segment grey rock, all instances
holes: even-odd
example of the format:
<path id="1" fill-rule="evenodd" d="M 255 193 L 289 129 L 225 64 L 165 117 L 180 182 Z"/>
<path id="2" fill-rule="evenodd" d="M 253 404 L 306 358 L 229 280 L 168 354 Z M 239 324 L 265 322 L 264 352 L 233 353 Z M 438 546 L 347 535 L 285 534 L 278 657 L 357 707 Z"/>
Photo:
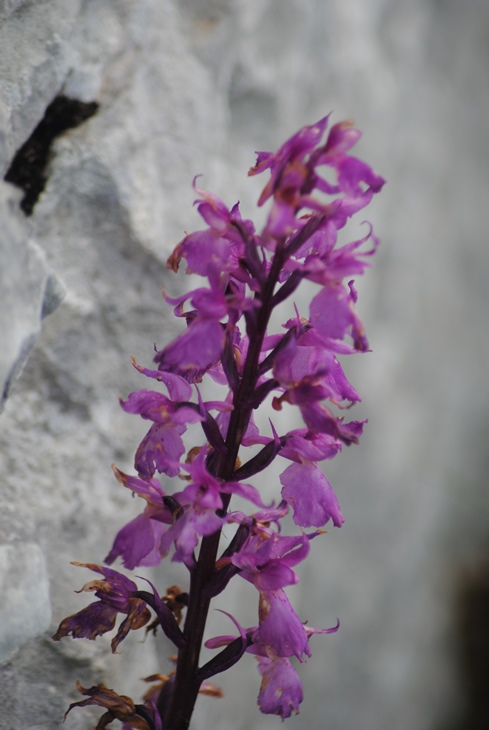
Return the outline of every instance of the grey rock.
<path id="1" fill-rule="evenodd" d="M 0 238 L 0 329 L 2 335 L 2 346 L 0 354 L 0 413 L 14 382 L 21 372 L 39 334 L 41 319 L 56 309 L 64 295 L 64 287 L 47 265 L 42 250 L 32 240 L 28 240 L 29 230 L 18 209 L 19 195 L 8 185 L 2 182 L 0 186 L 0 218 L 2 222 L 2 234 Z"/>
<path id="2" fill-rule="evenodd" d="M 49 582 L 45 557 L 39 545 L 31 543 L 0 544 L 0 665 L 12 658 L 13 654 L 31 638 L 41 635 L 49 628 L 51 617 L 51 606 L 49 594 Z"/>
<path id="3" fill-rule="evenodd" d="M 43 116 L 47 106 L 59 92 L 70 70 L 76 63 L 76 52 L 69 42 L 82 0 L 50 0 L 42 2 L 32 2 L 28 0 L 23 2 L 9 2 L 4 10 L 4 16 L 0 23 L 0 96 L 8 112 L 6 129 L 7 137 L 5 157 L 0 159 L 0 174 L 4 174 L 17 149 L 26 141 Z"/>

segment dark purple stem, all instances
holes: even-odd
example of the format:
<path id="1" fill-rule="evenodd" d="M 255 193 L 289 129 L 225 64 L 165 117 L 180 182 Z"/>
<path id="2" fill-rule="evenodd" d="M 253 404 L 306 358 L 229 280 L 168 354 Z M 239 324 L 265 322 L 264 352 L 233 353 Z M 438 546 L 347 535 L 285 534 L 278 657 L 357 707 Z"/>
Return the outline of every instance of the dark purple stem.
<path id="1" fill-rule="evenodd" d="M 183 634 L 186 644 L 179 650 L 172 700 L 164 707 L 159 704 L 159 709 L 162 715 L 164 730 L 188 730 L 200 684 L 202 680 L 198 673 L 198 664 L 211 597 L 206 589 L 213 577 L 219 545 L 220 532 L 203 538 L 197 563 L 191 574 L 188 606 Z M 277 247 L 269 274 L 256 296 L 261 305 L 257 312 L 253 332 L 242 375 L 233 400 L 234 409 L 231 414 L 226 441 L 226 453 L 221 454 L 215 465 L 215 476 L 226 481 L 231 480 L 236 467 L 236 462 L 242 439 L 248 425 L 254 403 L 254 397 L 259 371 L 259 361 L 261 349 L 273 307 L 272 300 L 276 284 L 285 259 L 284 242 L 278 242 Z M 230 495 L 222 495 L 224 510 L 228 508 Z"/>

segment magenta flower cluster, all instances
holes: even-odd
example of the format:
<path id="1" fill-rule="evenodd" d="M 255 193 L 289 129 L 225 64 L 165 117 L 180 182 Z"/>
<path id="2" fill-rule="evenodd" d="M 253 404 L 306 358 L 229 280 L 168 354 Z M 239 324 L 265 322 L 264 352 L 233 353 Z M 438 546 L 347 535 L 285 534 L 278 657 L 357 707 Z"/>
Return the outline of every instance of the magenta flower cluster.
<path id="1" fill-rule="evenodd" d="M 189 574 L 188 589 L 142 590 L 131 580 L 112 568 L 83 564 L 103 576 L 82 588 L 95 593 L 97 601 L 62 622 L 54 639 L 68 635 L 92 639 L 115 628 L 119 615 L 122 619 L 111 644 L 114 652 L 130 630 L 145 626 L 160 627 L 178 651 L 175 670 L 152 680 L 159 682 L 139 705 L 102 685 L 79 690 L 89 698 L 69 707 L 96 704 L 106 709 L 97 727 L 103 728 L 118 718 L 126 729 L 182 730 L 188 726 L 198 691 L 213 693 L 207 680 L 235 664 L 246 651 L 256 656 L 262 683 L 257 700 L 261 711 L 286 718 L 298 710 L 304 694 L 292 657 L 301 662 L 310 655 L 310 636 L 334 632 L 338 628 L 314 629 L 303 623 L 292 607 L 285 589 L 299 581 L 294 568 L 307 557 L 312 541 L 329 522 L 339 528 L 344 520 L 338 499 L 318 463 L 333 458 L 343 446 L 358 442 L 365 422 L 347 421 L 336 413 L 361 399 L 344 374 L 337 355 L 368 351 L 368 343 L 355 307 L 357 295 L 352 278 L 362 274 L 379 243 L 367 222 L 364 237 L 338 246 L 338 234 L 352 215 L 366 207 L 385 182 L 369 166 L 349 153 L 361 134 L 348 120 L 328 128 L 328 116 L 294 134 L 275 154 L 260 152 L 250 175 L 269 171 L 270 176 L 257 203 L 270 205 L 262 233 L 257 233 L 251 220 L 242 218 L 238 204 L 229 209 L 219 198 L 194 184 L 205 229 L 186 235 L 169 258 L 168 267 L 176 271 L 184 259 L 188 272 L 202 276 L 205 284 L 177 298 L 165 297 L 186 326 L 180 335 L 155 354 L 155 370 L 133 364 L 155 387 L 136 391 L 120 402 L 123 410 L 147 420 L 151 426 L 136 451 L 134 476 L 113 468 L 118 482 L 144 500 L 144 510 L 120 530 L 104 562 L 109 565 L 120 559 L 126 569 L 158 565 L 165 556 L 184 564 Z M 206 647 L 221 650 L 203 666 L 198 665 L 209 605 L 236 575 L 257 588 L 258 625 L 243 629 L 234 616 L 235 633 L 207 639 Z M 263 471 L 279 456 L 284 462 L 275 503 L 267 504 L 259 488 Z M 277 413 L 287 404 L 298 407 L 304 426 L 281 434 Z M 204 375 L 224 388 L 222 400 L 204 401 L 202 395 Z M 292 296 L 302 283 L 314 292 L 307 311 L 299 311 Z M 263 405 L 271 406 L 269 425 L 260 431 L 252 414 Z M 295 535 L 283 535 L 282 520 L 288 513 L 297 527 Z M 270 331 L 271 315 L 279 308 L 283 323 L 279 332 Z M 185 486 L 176 492 L 162 476 L 181 477 Z M 250 504 L 249 511 L 232 509 L 233 495 Z M 223 550 L 219 543 L 222 528 L 231 538 Z"/>

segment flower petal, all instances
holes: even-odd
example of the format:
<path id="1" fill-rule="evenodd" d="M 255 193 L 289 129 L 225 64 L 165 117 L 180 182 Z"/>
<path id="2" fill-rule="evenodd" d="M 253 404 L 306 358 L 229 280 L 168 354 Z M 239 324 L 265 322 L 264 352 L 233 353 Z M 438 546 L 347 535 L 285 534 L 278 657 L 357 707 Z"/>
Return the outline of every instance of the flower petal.
<path id="1" fill-rule="evenodd" d="M 288 659 L 280 657 L 260 657 L 259 662 L 259 670 L 262 676 L 262 680 L 258 700 L 258 704 L 262 713 L 279 715 L 283 720 L 291 716 L 292 712 L 298 714 L 299 706 L 303 699 L 303 692 L 299 676 Z"/>
<path id="2" fill-rule="evenodd" d="M 260 621 L 258 630 L 254 642 L 265 644 L 271 647 L 276 655 L 282 657 L 295 656 L 301 661 L 304 654 L 308 656 L 311 655 L 308 643 L 308 638 L 304 627 L 291 605 L 285 593 L 282 589 L 260 593 L 259 613 Z"/>
<path id="3" fill-rule="evenodd" d="M 331 518 L 336 527 L 340 527 L 344 521 L 337 498 L 330 484 L 315 463 L 306 461 L 300 464 L 293 463 L 282 473 L 280 480 L 283 486 L 282 496 L 292 507 L 294 511 L 293 519 L 296 524 L 303 527 L 323 527 Z"/>

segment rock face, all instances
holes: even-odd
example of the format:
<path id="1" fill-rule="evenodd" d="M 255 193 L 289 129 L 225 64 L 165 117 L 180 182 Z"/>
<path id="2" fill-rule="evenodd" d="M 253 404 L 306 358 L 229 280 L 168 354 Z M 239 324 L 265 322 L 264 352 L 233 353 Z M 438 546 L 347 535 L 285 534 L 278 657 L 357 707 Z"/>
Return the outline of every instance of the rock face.
<path id="1" fill-rule="evenodd" d="M 0 411 L 2 410 L 13 383 L 20 373 L 39 334 L 42 318 L 56 309 L 63 297 L 64 291 L 60 282 L 47 266 L 43 250 L 29 238 L 29 229 L 19 211 L 19 195 L 2 181 L 0 185 L 0 213 L 4 226 L 0 243 L 0 290 L 2 294 L 2 307 L 0 313 L 0 330 L 2 334 L 2 350 L 0 354 Z"/>
<path id="2" fill-rule="evenodd" d="M 39 545 L 28 543 L 17 544 L 15 543 L 0 545 L 0 554 L 1 598 L 0 611 L 2 618 L 2 630 L 0 646 L 0 662 L 3 663 L 9 660 L 15 651 L 30 638 L 38 636 L 50 628 L 51 613 L 48 578 L 45 557 Z M 31 599 L 35 594 L 36 600 Z"/>
<path id="3" fill-rule="evenodd" d="M 5 407 L 0 419 L 0 662 L 0 702 L 4 727 L 49 730 L 60 726 L 68 703 L 76 700 L 75 680 L 88 687 L 100 681 L 137 699 L 143 691 L 139 678 L 168 668 L 169 646 L 160 640 L 126 641 L 114 657 L 106 640 L 51 642 L 50 636 L 61 619 L 87 603 L 73 592 L 92 576 L 69 561 L 101 562 L 117 529 L 137 512 L 110 474 L 110 463 L 128 470 L 144 425 L 119 411 L 117 398 L 144 384 L 130 365 L 130 355 L 149 365 L 154 341 L 161 346 L 178 330 L 160 296 L 161 287 L 175 296 L 188 282 L 167 272 L 164 261 L 184 232 L 198 227 L 190 181 L 203 172 L 206 186 L 253 217 L 259 181 L 245 179 L 256 149 L 274 149 L 290 133 L 334 109 L 335 120 L 353 116 L 365 135 L 359 151 L 389 182 L 370 215 L 383 242 L 377 262 L 362 285 L 359 306 L 374 353 L 345 364 L 365 400 L 356 416 L 370 418 L 361 446 L 346 452 L 328 473 L 337 490 L 347 522 L 341 530 L 324 536 L 291 595 L 300 616 L 314 625 L 343 624 L 338 635 L 313 641 L 313 658 L 300 669 L 306 696 L 301 714 L 289 722 L 290 728 L 458 730 L 469 717 L 471 729 L 487 728 L 487 710 L 475 691 L 478 676 L 457 607 L 483 594 L 487 581 L 489 508 L 486 493 L 489 338 L 487 332 L 489 254 L 486 242 L 488 181 L 487 4 L 381 0 L 166 0 L 8 0 L 0 3 L 0 168 L 3 177 L 57 95 L 99 106 L 96 114 L 52 140 L 44 173 L 47 182 L 28 218 L 20 211 L 21 192 L 4 182 L 0 187 L 0 394 Z M 253 660 L 248 656 L 222 680 L 226 698 L 199 700 L 194 730 L 276 727 L 277 718 L 261 717 L 255 705 L 259 682 Z M 247 626 L 257 615 L 253 592 L 238 584 L 223 606 Z M 89 730 L 99 713 L 71 712 L 64 728 Z M 162 586 L 186 581 L 178 566 L 169 564 L 156 571 Z M 459 655 L 469 669 L 460 675 Z M 223 631 L 218 613 L 213 628 Z"/>

